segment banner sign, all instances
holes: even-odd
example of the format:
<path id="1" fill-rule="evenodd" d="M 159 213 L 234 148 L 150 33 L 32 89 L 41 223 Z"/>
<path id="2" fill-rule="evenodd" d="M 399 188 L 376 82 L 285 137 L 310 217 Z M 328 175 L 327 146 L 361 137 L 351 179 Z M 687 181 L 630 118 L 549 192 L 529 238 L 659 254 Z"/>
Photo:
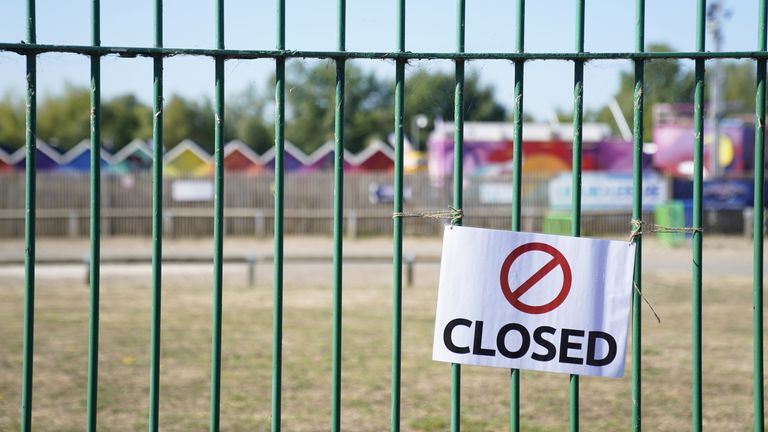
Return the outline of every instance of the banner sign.
<path id="1" fill-rule="evenodd" d="M 394 187 L 391 183 L 378 183 L 374 182 L 369 184 L 369 200 L 372 204 L 393 203 L 395 194 Z M 413 192 L 409 186 L 403 186 L 403 200 L 406 202 L 410 201 Z"/>
<path id="2" fill-rule="evenodd" d="M 729 210 L 740 210 L 748 207 L 752 207 L 754 199 L 754 184 L 752 179 L 733 179 L 723 178 L 709 180 L 704 182 L 702 191 L 704 208 L 708 209 Z"/>
<path id="3" fill-rule="evenodd" d="M 177 180 L 172 183 L 171 194 L 173 200 L 181 202 L 204 201 L 212 201 L 214 194 L 213 182 L 206 180 Z"/>
<path id="4" fill-rule="evenodd" d="M 433 347 L 433 360 L 455 363 L 610 377 L 623 377 L 626 350 L 635 246 L 625 242 L 463 227 L 446 227 L 442 255 Z"/>
<path id="5" fill-rule="evenodd" d="M 582 210 L 628 210 L 632 209 L 633 189 L 633 180 L 631 174 L 619 174 L 583 172 L 582 177 Z M 642 201 L 644 209 L 653 209 L 656 205 L 665 203 L 669 198 L 668 185 L 664 178 L 654 173 L 648 173 L 643 176 L 643 192 Z M 551 208 L 557 210 L 570 209 L 572 202 L 571 190 L 572 179 L 570 174 L 562 174 L 549 181 L 549 203 Z"/>

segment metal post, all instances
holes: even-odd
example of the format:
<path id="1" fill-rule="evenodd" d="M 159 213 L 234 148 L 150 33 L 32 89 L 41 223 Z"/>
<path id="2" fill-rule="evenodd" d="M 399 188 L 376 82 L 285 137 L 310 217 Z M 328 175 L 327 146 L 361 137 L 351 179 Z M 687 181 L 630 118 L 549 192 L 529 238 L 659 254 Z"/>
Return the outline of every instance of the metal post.
<path id="1" fill-rule="evenodd" d="M 215 101 L 214 178 L 214 216 L 213 297 L 212 326 L 211 398 L 210 403 L 210 432 L 218 432 L 220 425 L 221 373 L 221 342 L 222 320 L 223 269 L 224 203 L 224 93 L 224 58 L 219 56 L 215 58 Z M 216 4 L 216 43 L 219 50 L 224 50 L 224 0 L 218 0 Z"/>
<path id="2" fill-rule="evenodd" d="M 275 89 L 275 180 L 274 232 L 274 280 L 273 303 L 273 337 L 272 370 L 272 411 L 271 428 L 272 432 L 279 432 L 281 428 L 282 357 L 283 287 L 283 260 L 284 192 L 284 115 L 285 93 L 285 58 L 276 58 Z M 285 49 L 285 0 L 276 0 L 276 48 L 281 51 Z"/>
<path id="3" fill-rule="evenodd" d="M 25 183 L 25 251 L 24 322 L 23 349 L 21 432 L 30 432 L 32 428 L 32 415 L 34 324 L 35 275 L 36 181 L 36 99 L 37 94 L 36 77 L 36 54 L 32 53 L 26 56 L 27 85 L 26 100 L 26 160 Z M 27 17 L 26 44 L 36 44 L 36 33 L 35 0 L 27 0 Z"/>
<path id="4" fill-rule="evenodd" d="M 346 216 L 347 222 L 347 236 L 351 239 L 356 239 L 358 231 L 358 217 L 357 212 L 353 211 L 349 211 Z"/>
<path id="5" fill-rule="evenodd" d="M 693 188 L 693 229 L 698 231 L 693 232 L 692 239 L 693 246 L 692 267 L 692 431 L 698 432 L 702 430 L 702 242 L 702 208 L 703 160 L 703 127 L 704 105 L 705 63 L 704 59 L 695 59 L 694 117 L 694 165 Z M 696 24 L 697 28 L 696 41 L 696 50 L 703 53 L 705 49 L 705 22 L 706 0 L 698 0 L 697 6 Z"/>
<path id="6" fill-rule="evenodd" d="M 415 254 L 410 253 L 405 255 L 406 271 L 406 279 L 408 287 L 413 287 L 414 283 L 415 275 Z"/>
<path id="7" fill-rule="evenodd" d="M 391 431 L 396 432 L 400 431 L 400 402 L 401 380 L 402 306 L 402 260 L 403 220 L 399 217 L 393 219 L 393 290 L 392 372 L 391 393 Z M 395 160 L 393 213 L 403 212 L 403 159 L 405 80 L 405 60 L 396 60 L 395 87 L 394 128 L 395 138 Z M 397 52 L 405 52 L 405 0 L 397 0 Z"/>
<path id="8" fill-rule="evenodd" d="M 79 217 L 77 211 L 74 209 L 70 209 L 68 212 L 68 226 L 67 233 L 69 238 L 75 238 L 79 236 Z"/>
<path id="9" fill-rule="evenodd" d="M 334 243 L 333 258 L 332 358 L 332 384 L 331 431 L 338 432 L 341 428 L 341 381 L 342 359 L 342 296 L 343 292 L 342 279 L 343 241 L 343 212 L 344 146 L 344 103 L 345 81 L 345 59 L 338 59 L 336 63 L 335 116 L 334 132 L 335 136 L 334 161 L 334 170 L 333 239 Z M 338 0 L 337 7 L 337 51 L 345 51 L 345 34 L 346 0 Z"/>
<path id="10" fill-rule="evenodd" d="M 162 216 L 163 233 L 170 237 L 174 237 L 174 219 L 172 211 L 163 211 Z M 160 181 L 158 187 L 162 189 L 162 181 Z M 161 165 L 160 170 L 162 170 L 162 162 L 160 162 Z"/>
<path id="11" fill-rule="evenodd" d="M 256 282 L 256 271 L 257 259 L 258 259 L 256 255 L 249 255 L 246 257 L 247 273 L 247 285 L 250 287 L 254 287 Z"/>
<path id="12" fill-rule="evenodd" d="M 463 60 L 455 60 L 454 129 L 453 207 L 459 211 L 463 206 L 463 151 L 464 117 L 464 90 L 465 64 Z M 460 431 L 461 381 L 461 366 L 457 363 L 451 363 L 451 431 L 456 432 Z M 465 27 L 466 5 L 465 0 L 456 0 L 456 51 L 462 54 L 465 50 Z M 460 218 L 455 224 L 461 225 Z"/>
<path id="13" fill-rule="evenodd" d="M 521 195 L 522 173 L 523 115 L 524 73 L 524 61 L 515 61 L 514 66 L 514 114 L 513 125 L 514 129 L 513 148 L 513 171 L 512 184 L 513 188 L 512 211 L 512 231 L 521 231 L 521 214 L 522 202 Z M 516 369 L 510 369 L 510 405 L 509 420 L 511 432 L 520 432 L 520 371 Z M 525 18 L 525 0 L 516 0 L 516 23 L 515 52 L 520 53 L 524 52 Z"/>
<path id="14" fill-rule="evenodd" d="M 254 216 L 254 233 L 257 238 L 261 238 L 265 237 L 266 233 L 265 216 L 264 212 L 261 210 L 256 210 Z"/>
<path id="15" fill-rule="evenodd" d="M 160 428 L 160 321 L 162 308 L 163 260 L 163 234 L 167 228 L 172 230 L 172 224 L 169 213 L 168 223 L 164 224 L 165 218 L 163 214 L 163 56 L 157 56 L 152 59 L 153 90 L 152 99 L 152 324 L 150 348 L 149 379 L 149 432 L 157 432 Z M 155 23 L 154 38 L 154 46 L 158 48 L 163 46 L 163 0 L 155 0 L 154 7 L 154 19 Z"/>
<path id="16" fill-rule="evenodd" d="M 720 139 L 721 130 L 720 123 L 724 107 L 723 92 L 724 77 L 723 76 L 722 61 L 718 59 L 713 61 L 712 74 L 710 84 L 710 90 L 709 113 L 712 141 L 710 151 L 710 173 L 712 178 L 717 178 L 722 176 L 723 172 L 723 168 L 720 163 L 720 148 L 721 144 Z M 717 52 L 721 51 L 722 36 L 721 27 L 721 15 L 723 11 L 723 7 L 717 0 L 713 0 L 709 6 L 707 27 L 712 37 L 713 47 L 713 51 Z"/>
<path id="17" fill-rule="evenodd" d="M 97 426 L 99 321 L 100 269 L 101 191 L 101 173 L 100 169 L 101 159 L 101 152 L 100 119 L 101 115 L 100 96 L 100 55 L 93 55 L 90 59 L 91 73 L 90 78 L 91 82 L 90 103 L 91 110 L 90 117 L 90 269 L 89 280 L 90 284 L 89 321 L 88 378 L 87 405 L 87 432 L 96 432 Z M 91 7 L 91 26 L 92 46 L 100 46 L 100 0 L 92 0 Z"/>
<path id="18" fill-rule="evenodd" d="M 754 432 L 760 432 L 764 431 L 764 375 L 763 310 L 764 304 L 763 299 L 764 211 L 765 154 L 764 149 L 765 138 L 766 72 L 766 60 L 757 60 L 756 87 L 756 110 L 754 156 L 754 166 L 753 173 L 754 177 L 753 232 L 753 378 Z M 766 30 L 768 19 L 768 3 L 764 0 L 760 0 L 758 12 L 758 51 L 766 51 Z"/>
<path id="19" fill-rule="evenodd" d="M 89 286 L 90 284 L 90 256 L 87 254 L 82 257 L 82 261 L 84 265 L 84 285 Z"/>
<path id="20" fill-rule="evenodd" d="M 573 137 L 572 192 L 571 234 L 577 237 L 581 235 L 581 186 L 582 164 L 582 128 L 583 106 L 583 78 L 584 62 L 577 59 L 574 63 L 574 95 L 573 118 Z M 574 432 L 579 430 L 579 376 L 572 373 L 570 377 L 570 402 L 569 431 Z M 576 1 L 577 8 L 576 13 L 576 52 L 580 53 L 584 52 L 584 36 L 585 0 Z"/>
<path id="21" fill-rule="evenodd" d="M 632 431 L 637 432 L 641 431 L 642 395 L 641 340 L 642 334 L 642 300 L 641 296 L 642 288 L 642 236 L 637 236 L 634 240 L 636 244 L 633 281 L 635 288 L 632 298 Z M 644 60 L 636 60 L 634 64 L 635 70 L 634 87 L 633 122 L 633 194 L 632 217 L 635 221 L 640 221 L 642 217 L 642 179 L 643 167 L 642 162 L 644 98 Z M 645 10 L 645 0 L 636 0 L 635 52 L 644 52 Z"/>

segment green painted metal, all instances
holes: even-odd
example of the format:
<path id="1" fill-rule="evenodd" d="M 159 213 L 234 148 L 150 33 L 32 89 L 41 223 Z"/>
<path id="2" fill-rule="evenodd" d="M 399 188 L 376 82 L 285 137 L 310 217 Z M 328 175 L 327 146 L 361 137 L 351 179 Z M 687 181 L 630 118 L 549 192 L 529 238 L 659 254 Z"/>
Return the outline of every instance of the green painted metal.
<path id="1" fill-rule="evenodd" d="M 642 288 L 642 236 L 636 236 L 635 241 L 636 247 L 635 251 L 633 283 L 635 288 L 632 298 L 632 351 L 631 355 L 632 397 L 632 432 L 640 432 L 642 421 L 642 372 L 641 363 L 642 331 L 642 300 L 641 296 Z M 632 219 L 638 221 L 642 219 L 642 179 L 643 169 L 642 158 L 643 152 L 644 78 L 644 60 L 636 60 L 634 64 L 633 127 L 633 192 Z M 635 50 L 642 53 L 645 49 L 645 0 L 636 0 Z"/>
<path id="2" fill-rule="evenodd" d="M 114 55 L 122 57 L 153 57 L 159 55 L 166 57 L 187 56 L 220 57 L 227 59 L 281 59 L 294 58 L 339 59 L 432 60 L 504 60 L 510 61 L 553 60 L 569 61 L 614 60 L 707 59 L 768 59 L 768 51 L 679 52 L 591 52 L 573 53 L 531 52 L 518 53 L 512 52 L 469 52 L 465 53 L 445 52 L 395 52 L 373 51 L 342 51 L 287 50 L 283 49 L 269 50 L 223 50 L 200 48 L 113 47 L 105 46 L 99 47 L 76 45 L 61 45 L 10 43 L 0 43 L 0 50 L 20 54 L 57 53 L 69 53 L 87 55 Z"/>
<path id="3" fill-rule="evenodd" d="M 460 210 L 463 206 L 463 151 L 464 129 L 464 89 L 465 65 L 463 60 L 455 60 L 454 127 L 454 157 L 453 180 L 453 208 Z M 461 404 L 461 364 L 451 363 L 451 431 L 458 432 L 461 428 L 460 418 Z M 465 0 L 456 0 L 456 52 L 465 52 L 465 28 L 466 6 Z M 451 223 L 461 225 L 461 218 Z"/>
<path id="4" fill-rule="evenodd" d="M 87 431 L 95 432 L 97 428 L 98 394 L 99 310 L 100 286 L 100 270 L 101 180 L 101 141 L 100 126 L 101 116 L 100 95 L 101 87 L 100 66 L 101 58 L 95 55 L 90 58 L 90 205 L 90 249 L 89 272 L 90 295 L 88 369 L 87 414 Z M 100 45 L 100 0 L 91 0 L 91 27 L 92 45 L 96 46 Z"/>
<path id="5" fill-rule="evenodd" d="M 284 220 L 284 127 L 285 105 L 285 58 L 276 58 L 275 87 L 275 169 L 274 176 L 275 194 L 274 217 L 274 240 L 273 321 L 272 386 L 272 409 L 271 428 L 272 432 L 279 432 L 281 428 L 282 406 L 282 343 L 283 321 L 283 266 L 284 244 L 283 228 Z M 277 50 L 285 50 L 285 0 L 276 0 L 276 44 Z"/>
<path id="6" fill-rule="evenodd" d="M 767 0 L 758 1 L 758 51 L 705 52 L 705 22 L 706 0 L 697 0 L 695 52 L 645 53 L 645 0 L 636 0 L 635 53 L 588 53 L 584 51 L 585 0 L 576 1 L 576 47 L 573 53 L 531 53 L 524 50 L 525 0 L 516 0 L 516 32 L 514 52 L 486 53 L 465 53 L 466 0 L 457 0 L 456 51 L 451 53 L 405 52 L 405 0 L 397 0 L 397 48 L 395 52 L 345 51 L 346 0 L 337 0 L 337 45 L 335 51 L 298 51 L 285 49 L 285 0 L 277 0 L 277 41 L 275 50 L 228 50 L 224 48 L 224 0 L 217 0 L 215 49 L 164 48 L 162 38 L 162 0 L 154 0 L 154 47 L 105 47 L 100 44 L 100 0 L 91 0 L 91 44 L 86 46 L 36 44 L 35 0 L 27 0 L 27 33 L 23 43 L 0 43 L 0 51 L 17 53 L 26 57 L 27 68 L 24 316 L 21 431 L 31 431 L 32 413 L 35 292 L 36 136 L 36 55 L 43 53 L 71 53 L 87 55 L 90 60 L 91 135 L 90 212 L 90 300 L 86 429 L 93 432 L 97 428 L 99 343 L 101 138 L 100 133 L 100 65 L 102 56 L 147 57 L 153 58 L 153 133 L 152 290 L 149 431 L 159 430 L 162 226 L 163 179 L 162 170 L 163 142 L 163 58 L 181 55 L 209 57 L 215 61 L 214 256 L 210 429 L 218 432 L 220 422 L 224 207 L 223 137 L 224 125 L 224 68 L 226 59 L 275 59 L 275 201 L 273 359 L 272 378 L 272 431 L 281 430 L 283 281 L 285 61 L 291 58 L 332 59 L 336 64 L 334 198 L 334 256 L 332 338 L 332 383 L 331 430 L 341 430 L 343 200 L 344 100 L 347 59 L 389 59 L 395 61 L 395 135 L 394 212 L 403 211 L 403 170 L 405 66 L 409 60 L 451 60 L 455 62 L 454 208 L 463 208 L 463 176 L 464 88 L 465 62 L 472 60 L 501 60 L 514 62 L 514 117 L 512 230 L 521 230 L 522 155 L 524 62 L 538 60 L 572 61 L 574 65 L 573 147 L 571 235 L 581 236 L 581 170 L 584 64 L 591 60 L 627 59 L 634 62 L 633 175 L 633 220 L 642 219 L 642 147 L 644 103 L 644 70 L 646 61 L 661 59 L 691 59 L 695 60 L 694 119 L 694 186 L 692 280 L 692 430 L 702 431 L 702 220 L 704 80 L 706 59 L 754 59 L 757 71 L 755 136 L 754 203 L 753 321 L 754 431 L 764 431 L 763 281 L 764 157 L 768 7 Z M 402 258 L 403 220 L 393 219 L 393 298 L 391 431 L 401 430 Z M 632 431 L 641 431 L 642 409 L 642 296 L 641 238 L 637 237 L 632 317 Z M 451 430 L 460 431 L 461 367 L 457 364 L 451 365 Z M 520 431 L 520 371 L 510 370 L 510 431 Z M 570 376 L 570 431 L 579 430 L 579 377 Z"/>
<path id="7" fill-rule="evenodd" d="M 697 59 L 695 63 L 694 112 L 694 164 L 693 187 L 693 217 L 692 226 L 695 231 L 692 237 L 693 252 L 692 257 L 692 428 L 693 432 L 699 432 L 703 429 L 702 416 L 702 255 L 703 241 L 701 229 L 702 228 L 703 152 L 704 138 L 703 134 L 704 118 L 704 104 L 705 64 L 704 59 Z M 706 0 L 699 0 L 697 4 L 696 23 L 696 49 L 703 52 L 705 48 L 705 26 Z"/>
<path id="8" fill-rule="evenodd" d="M 465 64 L 463 60 L 457 60 L 455 64 L 455 82 L 454 105 L 454 151 L 453 184 L 453 207 L 458 210 L 462 209 L 463 203 L 463 151 L 464 129 L 464 90 Z M 463 52 L 465 48 L 465 0 L 457 0 L 457 51 Z M 462 220 L 458 219 L 455 224 L 460 225 Z"/>
<path id="9" fill-rule="evenodd" d="M 765 426 L 764 411 L 764 358 L 763 327 L 764 323 L 763 312 L 763 294 L 764 222 L 765 214 L 764 205 L 765 161 L 764 145 L 765 141 L 766 95 L 765 89 L 766 77 L 766 60 L 758 60 L 756 75 L 756 117 L 755 122 L 754 171 L 753 232 L 753 388 L 754 432 L 763 432 Z M 766 27 L 768 27 L 768 1 L 760 0 L 758 11 L 758 50 L 766 51 Z"/>
<path id="10" fill-rule="evenodd" d="M 764 431 L 764 407 L 763 384 L 764 380 L 763 359 L 763 282 L 764 228 L 763 223 L 765 219 L 763 194 L 764 176 L 764 167 L 756 162 L 754 174 L 754 196 L 753 247 L 754 252 L 753 261 L 753 341 L 754 353 L 753 368 L 754 414 L 755 418 L 754 431 Z M 757 65 L 757 88 L 756 99 L 757 105 L 755 133 L 755 161 L 764 161 L 765 128 L 764 124 L 765 114 L 765 88 L 766 66 L 765 61 L 759 61 Z"/>
<path id="11" fill-rule="evenodd" d="M 514 78 L 513 157 L 513 171 L 512 184 L 513 188 L 512 209 L 512 231 L 521 231 L 522 185 L 522 158 L 523 124 L 524 74 L 524 60 L 519 60 L 514 62 Z M 520 371 L 516 369 L 510 369 L 510 410 L 509 414 L 510 432 L 520 432 Z M 525 0 L 516 0 L 516 14 L 515 53 L 524 53 L 525 17 Z"/>
<path id="12" fill-rule="evenodd" d="M 224 226 L 223 204 L 224 198 L 224 157 L 223 152 L 224 140 L 223 136 L 224 118 L 224 59 L 215 59 L 215 114 L 214 167 L 214 269 L 212 329 L 211 399 L 210 404 L 211 416 L 210 431 L 219 431 L 220 415 L 221 346 L 222 312 L 222 293 L 223 283 L 222 266 Z"/>
<path id="13" fill-rule="evenodd" d="M 341 430 L 341 405 L 342 337 L 342 296 L 343 292 L 342 277 L 343 243 L 344 143 L 344 105 L 345 83 L 345 59 L 336 60 L 335 115 L 334 133 L 335 137 L 334 160 L 334 211 L 333 234 L 334 245 L 333 258 L 333 295 L 332 318 L 332 385 L 331 430 L 337 432 Z M 337 7 L 337 49 L 343 51 L 345 47 L 346 0 L 338 0 Z"/>
<path id="14" fill-rule="evenodd" d="M 583 83 L 584 61 L 577 59 L 574 63 L 574 96 L 573 109 L 572 186 L 572 215 L 571 234 L 577 237 L 581 235 L 581 187 L 582 165 L 582 134 L 583 112 Z M 579 376 L 572 374 L 569 378 L 569 431 L 574 432 L 579 430 Z M 584 51 L 585 0 L 578 0 L 576 4 L 576 20 L 575 51 L 580 53 Z"/>
<path id="15" fill-rule="evenodd" d="M 391 400 L 391 431 L 396 432 L 400 430 L 401 405 L 401 360 L 402 338 L 402 265 L 403 219 L 397 216 L 393 221 L 393 278 L 392 359 Z M 395 141 L 395 166 L 393 183 L 394 189 L 393 213 L 403 212 L 403 158 L 404 134 L 405 60 L 396 60 L 395 83 L 394 129 Z M 397 0 L 397 52 L 405 52 L 405 0 Z"/>
<path id="16" fill-rule="evenodd" d="M 159 431 L 159 418 L 161 327 L 162 271 L 163 197 L 163 154 L 164 150 L 163 133 L 163 60 L 161 56 L 153 57 L 153 144 L 152 183 L 152 273 L 151 277 L 152 285 L 151 339 L 148 432 L 155 432 Z M 154 21 L 154 47 L 163 47 L 163 27 L 162 0 L 155 0 L 153 9 Z"/>
<path id="17" fill-rule="evenodd" d="M 225 120 L 224 97 L 225 86 L 224 79 L 224 65 L 225 59 L 219 57 L 215 58 L 215 83 L 214 106 L 215 125 L 214 134 L 214 209 L 213 226 L 214 230 L 213 281 L 212 341 L 211 372 L 210 423 L 210 432 L 217 432 L 220 427 L 221 375 L 221 350 L 223 277 L 224 197 L 224 124 Z M 216 44 L 219 49 L 224 49 L 224 0 L 218 0 L 216 4 Z"/>
<path id="18" fill-rule="evenodd" d="M 35 292 L 35 268 L 36 188 L 36 119 L 37 91 L 36 54 L 31 53 L 26 56 L 27 89 L 26 94 L 26 126 L 25 137 L 26 145 L 25 198 L 25 258 L 24 263 L 25 273 L 24 296 L 23 363 L 22 377 L 21 432 L 30 432 L 32 428 L 34 326 Z M 27 22 L 26 33 L 26 42 L 30 44 L 36 43 L 36 23 L 35 0 L 27 0 L 26 7 Z"/>

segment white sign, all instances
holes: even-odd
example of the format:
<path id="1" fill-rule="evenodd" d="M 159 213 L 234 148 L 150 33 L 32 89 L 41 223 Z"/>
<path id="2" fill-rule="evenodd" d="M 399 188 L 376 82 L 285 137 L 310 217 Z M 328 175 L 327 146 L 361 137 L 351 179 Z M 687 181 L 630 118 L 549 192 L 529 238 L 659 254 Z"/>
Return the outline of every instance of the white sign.
<path id="1" fill-rule="evenodd" d="M 631 174 L 618 174 L 583 172 L 582 177 L 582 210 L 627 210 L 632 208 L 633 190 L 633 180 Z M 667 183 L 664 178 L 656 174 L 649 173 L 643 176 L 643 188 L 642 201 L 644 209 L 652 209 L 657 205 L 666 202 L 669 196 Z M 551 208 L 563 210 L 571 208 L 572 200 L 571 191 L 572 179 L 570 174 L 562 174 L 550 181 L 549 186 L 549 203 Z"/>
<path id="2" fill-rule="evenodd" d="M 479 187 L 479 199 L 482 204 L 508 204 L 513 202 L 513 187 L 511 183 L 482 183 Z"/>
<path id="3" fill-rule="evenodd" d="M 213 182 L 206 180 L 177 180 L 172 183 L 172 197 L 174 201 L 211 201 L 213 198 Z"/>
<path id="4" fill-rule="evenodd" d="M 446 227 L 443 246 L 433 348 L 433 360 L 456 363 L 598 376 L 621 377 L 624 370 L 635 245 L 624 242 L 462 227 Z"/>

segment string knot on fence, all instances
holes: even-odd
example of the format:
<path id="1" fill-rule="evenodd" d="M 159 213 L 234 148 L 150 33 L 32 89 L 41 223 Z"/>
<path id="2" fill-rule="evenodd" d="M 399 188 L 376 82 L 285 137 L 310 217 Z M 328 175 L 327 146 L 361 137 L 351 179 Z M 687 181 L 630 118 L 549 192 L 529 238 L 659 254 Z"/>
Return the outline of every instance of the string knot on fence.
<path id="1" fill-rule="evenodd" d="M 653 224 L 636 219 L 631 220 L 632 229 L 628 241 L 630 243 L 634 242 L 638 236 L 648 233 L 688 233 L 703 232 L 703 229 L 698 227 L 670 227 Z"/>
<path id="2" fill-rule="evenodd" d="M 452 226 L 454 225 L 463 218 L 463 210 L 449 206 L 447 210 L 441 210 L 421 212 L 410 212 L 406 211 L 396 212 L 392 214 L 393 219 L 398 218 L 414 217 L 415 218 L 440 219 L 450 220 Z"/>

